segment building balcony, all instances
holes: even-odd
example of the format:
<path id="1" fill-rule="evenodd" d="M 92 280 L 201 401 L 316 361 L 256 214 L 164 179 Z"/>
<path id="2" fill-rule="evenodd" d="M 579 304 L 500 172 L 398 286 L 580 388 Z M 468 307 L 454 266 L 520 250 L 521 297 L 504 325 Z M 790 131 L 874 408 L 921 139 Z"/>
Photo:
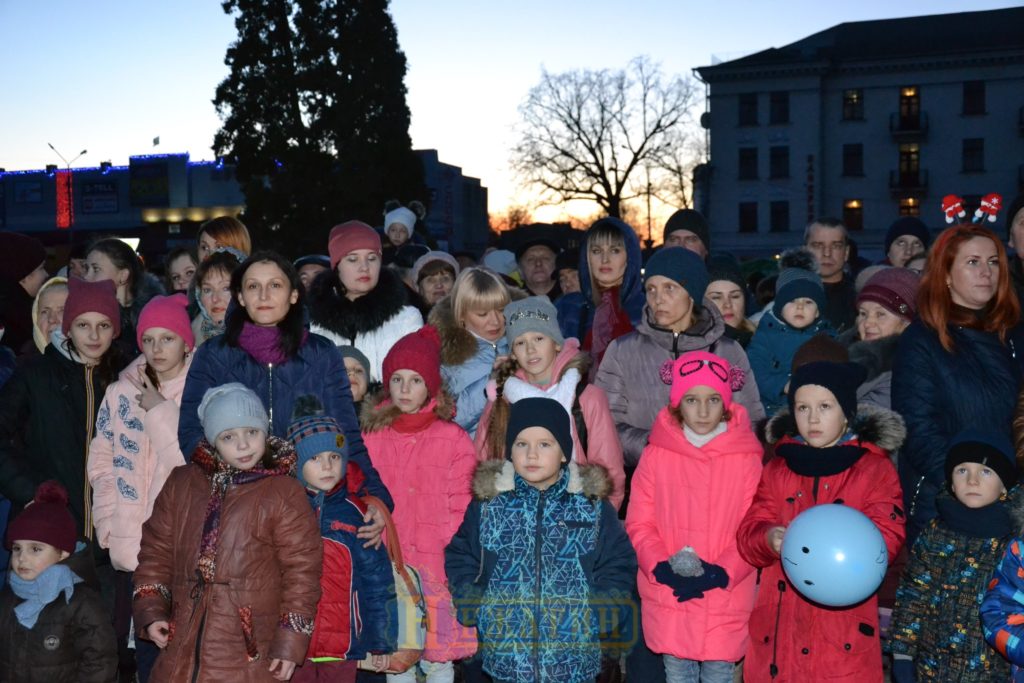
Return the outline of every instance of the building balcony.
<path id="1" fill-rule="evenodd" d="M 889 186 L 893 197 L 920 197 L 927 194 L 928 186 L 928 170 L 919 170 L 915 172 L 903 172 L 896 170 L 890 171 Z"/>
<path id="2" fill-rule="evenodd" d="M 929 125 L 928 117 L 927 113 L 922 112 L 914 116 L 903 116 L 897 113 L 891 114 L 889 124 L 890 132 L 894 140 L 899 141 L 906 141 L 919 140 L 923 139 L 927 136 Z"/>

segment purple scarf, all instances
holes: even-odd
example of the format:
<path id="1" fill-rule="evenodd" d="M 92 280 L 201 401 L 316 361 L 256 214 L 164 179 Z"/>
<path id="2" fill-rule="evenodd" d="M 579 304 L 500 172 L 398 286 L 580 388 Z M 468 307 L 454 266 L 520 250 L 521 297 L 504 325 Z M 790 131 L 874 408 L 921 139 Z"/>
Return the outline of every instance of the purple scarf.
<path id="1" fill-rule="evenodd" d="M 243 328 L 239 336 L 239 345 L 256 360 L 263 364 L 280 364 L 286 362 L 289 358 L 281 347 L 281 331 L 277 326 L 271 327 L 261 327 L 247 321 L 243 324 Z M 304 330 L 300 346 L 304 345 L 308 338 L 308 331 Z"/>

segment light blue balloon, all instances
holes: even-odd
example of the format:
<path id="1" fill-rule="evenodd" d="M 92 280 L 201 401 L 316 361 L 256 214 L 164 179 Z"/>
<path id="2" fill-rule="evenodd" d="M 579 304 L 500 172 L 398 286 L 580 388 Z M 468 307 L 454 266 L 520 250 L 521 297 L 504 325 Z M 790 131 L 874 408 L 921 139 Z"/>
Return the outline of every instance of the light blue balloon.
<path id="1" fill-rule="evenodd" d="M 881 584 L 888 566 L 888 553 L 882 534 L 872 521 L 861 512 L 842 504 L 822 504 L 811 508 L 798 515 L 786 529 L 781 549 L 782 566 L 791 583 L 808 599 L 825 606 L 842 607 L 858 603 L 873 595 Z"/>

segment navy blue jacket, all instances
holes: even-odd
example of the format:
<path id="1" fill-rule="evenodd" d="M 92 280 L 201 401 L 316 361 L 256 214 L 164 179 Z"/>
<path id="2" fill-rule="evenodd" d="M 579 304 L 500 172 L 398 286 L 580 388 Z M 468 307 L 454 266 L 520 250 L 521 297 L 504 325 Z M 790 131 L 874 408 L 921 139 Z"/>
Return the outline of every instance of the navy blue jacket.
<path id="1" fill-rule="evenodd" d="M 181 403 L 178 434 L 182 454 L 192 454 L 204 435 L 197 410 L 207 389 L 231 382 L 240 382 L 260 396 L 271 417 L 271 435 L 286 438 L 295 400 L 302 395 L 315 395 L 324 407 L 325 414 L 335 419 L 342 428 L 349 450 L 350 458 L 362 471 L 367 492 L 383 500 L 389 507 L 393 507 L 392 499 L 371 462 L 362 439 L 342 354 L 332 342 L 318 335 L 310 334 L 295 356 L 280 365 L 263 365 L 240 347 L 228 346 L 224 334 L 209 340 L 197 349 L 186 380 Z"/>
<path id="2" fill-rule="evenodd" d="M 916 319 L 901 335 L 893 367 L 892 408 L 903 417 L 907 428 L 907 438 L 898 458 L 898 466 L 908 517 L 908 536 L 921 531 L 930 520 L 936 517 L 935 497 L 945 486 L 944 463 L 950 440 L 965 428 L 1011 436 L 1011 424 L 1024 370 L 1024 328 L 1017 326 L 1008 333 L 1006 344 L 1001 343 L 996 334 L 950 325 L 954 346 L 953 354 L 941 347 L 938 334 Z"/>

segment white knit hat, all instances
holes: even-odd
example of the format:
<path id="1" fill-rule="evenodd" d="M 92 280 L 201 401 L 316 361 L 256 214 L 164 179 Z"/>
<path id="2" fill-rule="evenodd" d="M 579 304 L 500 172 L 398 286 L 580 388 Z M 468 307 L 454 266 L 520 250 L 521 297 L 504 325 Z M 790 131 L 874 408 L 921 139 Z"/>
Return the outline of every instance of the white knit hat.
<path id="1" fill-rule="evenodd" d="M 269 433 L 269 420 L 267 412 L 257 394 L 241 383 L 234 382 L 211 388 L 206 391 L 197 411 L 207 441 L 212 444 L 221 433 L 227 430 L 243 427 L 253 427 Z"/>

